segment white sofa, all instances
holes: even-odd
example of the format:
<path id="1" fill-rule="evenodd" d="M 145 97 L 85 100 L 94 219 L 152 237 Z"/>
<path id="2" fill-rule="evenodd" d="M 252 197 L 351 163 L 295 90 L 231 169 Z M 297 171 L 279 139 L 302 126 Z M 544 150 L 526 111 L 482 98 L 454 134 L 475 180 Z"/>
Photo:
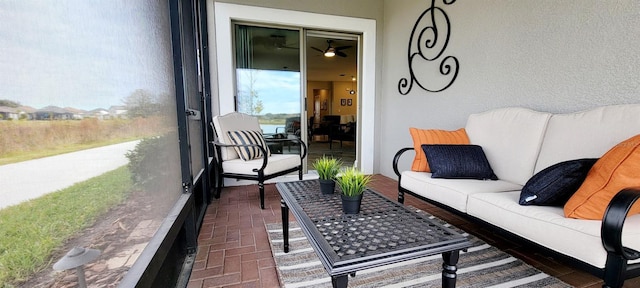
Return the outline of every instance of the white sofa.
<path id="1" fill-rule="evenodd" d="M 440 179 L 432 178 L 429 172 L 400 171 L 398 167 L 399 159 L 404 155 L 414 156 L 411 148 L 402 148 L 396 155 L 393 162 L 394 170 L 399 178 L 399 188 L 398 201 L 403 203 L 406 193 L 475 218 L 578 261 L 578 266 L 604 279 L 606 285 L 619 286 L 628 278 L 640 275 L 640 267 L 636 267 L 637 260 L 627 262 L 623 255 L 616 255 L 616 251 L 608 254 L 611 259 L 607 262 L 608 253 L 603 246 L 601 234 L 602 221 L 565 218 L 562 207 L 534 206 L 522 206 L 518 203 L 521 187 L 536 173 L 556 163 L 579 158 L 599 158 L 615 145 L 635 135 L 640 134 L 640 104 L 629 104 L 602 107 L 586 111 L 568 114 L 554 114 L 521 108 L 501 108 L 469 116 L 465 128 L 471 143 L 482 147 L 492 168 L 499 180 Z M 622 245 L 640 251 L 640 214 L 626 218 L 622 235 Z M 608 250 L 623 250 L 619 245 Z M 622 213 L 621 219 L 627 214 L 622 207 Z"/>

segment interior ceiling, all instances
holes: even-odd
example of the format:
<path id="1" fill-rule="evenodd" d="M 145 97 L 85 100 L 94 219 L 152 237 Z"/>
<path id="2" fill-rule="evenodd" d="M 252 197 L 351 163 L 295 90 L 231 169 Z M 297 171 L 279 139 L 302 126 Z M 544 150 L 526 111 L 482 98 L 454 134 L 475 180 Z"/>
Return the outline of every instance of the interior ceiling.
<path id="1" fill-rule="evenodd" d="M 307 81 L 350 81 L 352 76 L 356 76 L 357 70 L 357 41 L 340 39 L 317 37 L 307 37 L 306 45 L 305 49 L 307 58 Z M 258 69 L 281 70 L 299 71 L 299 44 L 298 31 L 278 29 L 266 28 L 264 29 L 254 29 L 251 34 L 252 60 L 252 67 Z M 324 51 L 328 48 L 327 40 L 331 40 L 332 47 L 351 46 L 351 47 L 339 50 L 347 56 L 343 57 L 337 55 L 333 57 L 326 57 L 320 52 L 311 47 L 314 47 Z"/>
<path id="2" fill-rule="evenodd" d="M 307 37 L 307 45 L 306 49 L 307 57 L 307 77 L 309 81 L 350 81 L 352 76 L 356 76 L 357 70 L 357 41 L 353 40 L 332 39 L 316 37 Z M 310 47 L 314 47 L 324 51 L 328 48 L 327 40 L 331 40 L 332 47 L 351 46 L 351 47 L 339 50 L 347 56 L 341 57 L 337 55 L 333 57 L 326 57 L 320 52 Z"/>

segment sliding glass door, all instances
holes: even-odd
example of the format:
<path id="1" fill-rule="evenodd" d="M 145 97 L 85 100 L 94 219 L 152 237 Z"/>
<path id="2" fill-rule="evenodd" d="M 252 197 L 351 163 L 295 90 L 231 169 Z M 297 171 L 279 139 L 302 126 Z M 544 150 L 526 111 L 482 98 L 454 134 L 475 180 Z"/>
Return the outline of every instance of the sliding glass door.
<path id="1" fill-rule="evenodd" d="M 300 31 L 295 29 L 287 29 L 244 25 L 236 24 L 234 28 L 235 32 L 236 94 L 235 105 L 238 112 L 257 116 L 263 131 L 266 137 L 295 137 L 300 138 L 303 132 L 301 121 L 302 94 L 301 83 Z M 296 152 L 276 147 L 275 153 Z"/>

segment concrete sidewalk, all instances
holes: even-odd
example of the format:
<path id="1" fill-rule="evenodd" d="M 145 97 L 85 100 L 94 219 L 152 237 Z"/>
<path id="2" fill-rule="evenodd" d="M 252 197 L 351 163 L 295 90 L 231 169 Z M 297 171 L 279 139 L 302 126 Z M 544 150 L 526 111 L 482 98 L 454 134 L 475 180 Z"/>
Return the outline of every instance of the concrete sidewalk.
<path id="1" fill-rule="evenodd" d="M 43 195 L 66 188 L 74 184 L 100 175 L 127 164 L 128 160 L 125 155 L 129 150 L 133 150 L 139 141 L 133 141 L 124 143 L 90 149 L 54 156 L 0 166 L 0 209 L 17 204 L 27 200 L 37 198 Z"/>

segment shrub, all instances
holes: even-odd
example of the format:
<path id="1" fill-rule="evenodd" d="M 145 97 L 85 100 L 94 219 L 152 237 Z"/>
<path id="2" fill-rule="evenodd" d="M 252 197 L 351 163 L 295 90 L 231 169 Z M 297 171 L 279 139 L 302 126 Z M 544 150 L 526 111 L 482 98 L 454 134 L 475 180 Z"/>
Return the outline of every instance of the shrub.
<path id="1" fill-rule="evenodd" d="M 176 138 L 173 132 L 161 136 L 145 138 L 138 143 L 134 150 L 127 152 L 126 157 L 130 160 L 128 165 L 132 179 L 135 185 L 148 191 L 157 190 L 166 190 L 161 188 L 166 186 L 166 181 L 175 181 L 175 167 L 180 165 Z"/>

